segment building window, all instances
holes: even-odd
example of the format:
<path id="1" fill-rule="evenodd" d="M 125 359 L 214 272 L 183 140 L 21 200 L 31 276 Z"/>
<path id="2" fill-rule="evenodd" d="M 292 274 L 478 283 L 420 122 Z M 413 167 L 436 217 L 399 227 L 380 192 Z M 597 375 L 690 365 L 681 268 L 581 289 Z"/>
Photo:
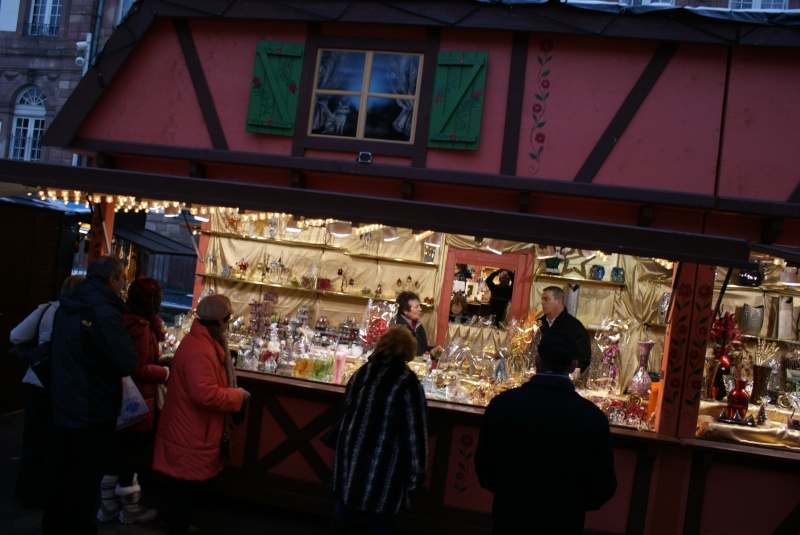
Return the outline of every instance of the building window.
<path id="1" fill-rule="evenodd" d="M 119 16 L 117 22 L 118 25 L 125 19 L 129 12 L 131 7 L 135 2 L 137 0 L 120 0 L 119 5 Z"/>
<path id="2" fill-rule="evenodd" d="M 26 35 L 45 37 L 57 37 L 62 6 L 62 0 L 33 0 L 29 22 L 26 29 Z"/>
<path id="3" fill-rule="evenodd" d="M 782 11 L 788 9 L 785 0 L 730 0 L 730 10 L 747 10 L 768 11 L 775 10 Z"/>
<path id="4" fill-rule="evenodd" d="M 324 49 L 319 49 L 317 59 L 317 65 L 308 130 L 309 135 L 408 143 L 413 144 L 423 58 L 421 54 Z"/>
<path id="5" fill-rule="evenodd" d="M 41 140 L 44 130 L 46 108 L 45 110 L 46 95 L 37 87 L 31 87 L 26 89 L 20 94 L 15 103 L 13 123 L 13 131 L 9 151 L 9 160 L 41 161 Z"/>

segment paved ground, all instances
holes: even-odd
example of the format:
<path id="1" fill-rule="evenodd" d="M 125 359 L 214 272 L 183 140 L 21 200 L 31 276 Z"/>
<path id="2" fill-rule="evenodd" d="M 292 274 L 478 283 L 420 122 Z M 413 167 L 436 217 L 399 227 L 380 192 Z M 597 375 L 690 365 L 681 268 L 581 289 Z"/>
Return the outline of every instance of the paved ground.
<path id="1" fill-rule="evenodd" d="M 198 510 L 193 523 L 199 527 L 202 535 L 265 535 L 269 534 L 294 535 L 324 534 L 329 520 L 324 513 L 319 516 L 296 513 L 259 504 L 235 501 L 218 497 L 212 497 Z M 22 412 L 0 415 L 0 535 L 29 535 L 40 534 L 41 510 L 22 508 L 13 496 L 21 441 L 23 416 Z M 165 534 L 157 520 L 150 524 L 122 525 L 116 521 L 99 525 L 98 534 L 141 535 Z M 153 485 L 145 485 L 146 500 L 148 504 L 157 506 L 165 501 L 165 496 Z"/>

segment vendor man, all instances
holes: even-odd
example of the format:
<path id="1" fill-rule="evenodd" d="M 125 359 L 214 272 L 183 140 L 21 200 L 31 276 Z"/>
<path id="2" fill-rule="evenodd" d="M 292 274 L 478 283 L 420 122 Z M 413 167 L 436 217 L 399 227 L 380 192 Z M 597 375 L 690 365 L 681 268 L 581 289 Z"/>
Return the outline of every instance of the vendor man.
<path id="1" fill-rule="evenodd" d="M 541 327 L 543 334 L 551 330 L 564 330 L 570 333 L 575 341 L 577 348 L 577 359 L 580 370 L 583 374 L 590 364 L 592 352 L 590 338 L 585 328 L 581 322 L 566 311 L 564 300 L 564 291 L 558 286 L 548 286 L 542 291 L 541 304 L 544 315 L 541 322 Z"/>

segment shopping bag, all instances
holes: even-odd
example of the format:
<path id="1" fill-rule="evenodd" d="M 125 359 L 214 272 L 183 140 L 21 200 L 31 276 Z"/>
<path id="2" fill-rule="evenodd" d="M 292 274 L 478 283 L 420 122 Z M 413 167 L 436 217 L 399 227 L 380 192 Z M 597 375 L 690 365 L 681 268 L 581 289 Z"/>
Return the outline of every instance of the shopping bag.
<path id="1" fill-rule="evenodd" d="M 145 417 L 150 410 L 143 397 L 130 376 L 122 377 L 123 396 L 120 413 L 117 419 L 117 430 L 127 427 L 137 422 Z"/>

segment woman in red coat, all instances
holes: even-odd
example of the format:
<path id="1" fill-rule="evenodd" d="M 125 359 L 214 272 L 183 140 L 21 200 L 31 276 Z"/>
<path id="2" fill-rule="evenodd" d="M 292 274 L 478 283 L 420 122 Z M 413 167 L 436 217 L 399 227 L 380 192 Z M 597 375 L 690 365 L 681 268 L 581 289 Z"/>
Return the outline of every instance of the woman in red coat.
<path id="1" fill-rule="evenodd" d="M 131 377 L 145 400 L 149 410 L 144 418 L 116 433 L 117 448 L 114 463 L 101 480 L 101 504 L 96 518 L 103 523 L 117 518 L 123 523 L 148 522 L 156 518 L 156 510 L 144 508 L 141 502 L 141 489 L 137 475 L 134 471 L 134 459 L 143 452 L 149 453 L 153 440 L 156 405 L 155 400 L 157 385 L 166 382 L 169 376 L 169 369 L 158 364 L 160 353 L 159 343 L 164 339 L 164 323 L 158 315 L 162 299 L 161 286 L 155 279 L 140 276 L 128 288 L 124 323 L 136 349 L 137 363 Z"/>
<path id="2" fill-rule="evenodd" d="M 236 386 L 236 380 L 228 348 L 227 327 L 232 311 L 230 300 L 223 295 L 213 294 L 201 300 L 198 304 L 190 331 L 181 341 L 171 365 L 172 370 L 164 405 L 159 421 L 154 448 L 153 468 L 169 477 L 173 484 L 170 494 L 170 506 L 167 521 L 169 534 L 187 534 L 195 505 L 210 480 L 222 470 L 221 444 L 227 413 L 239 411 L 250 393 Z"/>

